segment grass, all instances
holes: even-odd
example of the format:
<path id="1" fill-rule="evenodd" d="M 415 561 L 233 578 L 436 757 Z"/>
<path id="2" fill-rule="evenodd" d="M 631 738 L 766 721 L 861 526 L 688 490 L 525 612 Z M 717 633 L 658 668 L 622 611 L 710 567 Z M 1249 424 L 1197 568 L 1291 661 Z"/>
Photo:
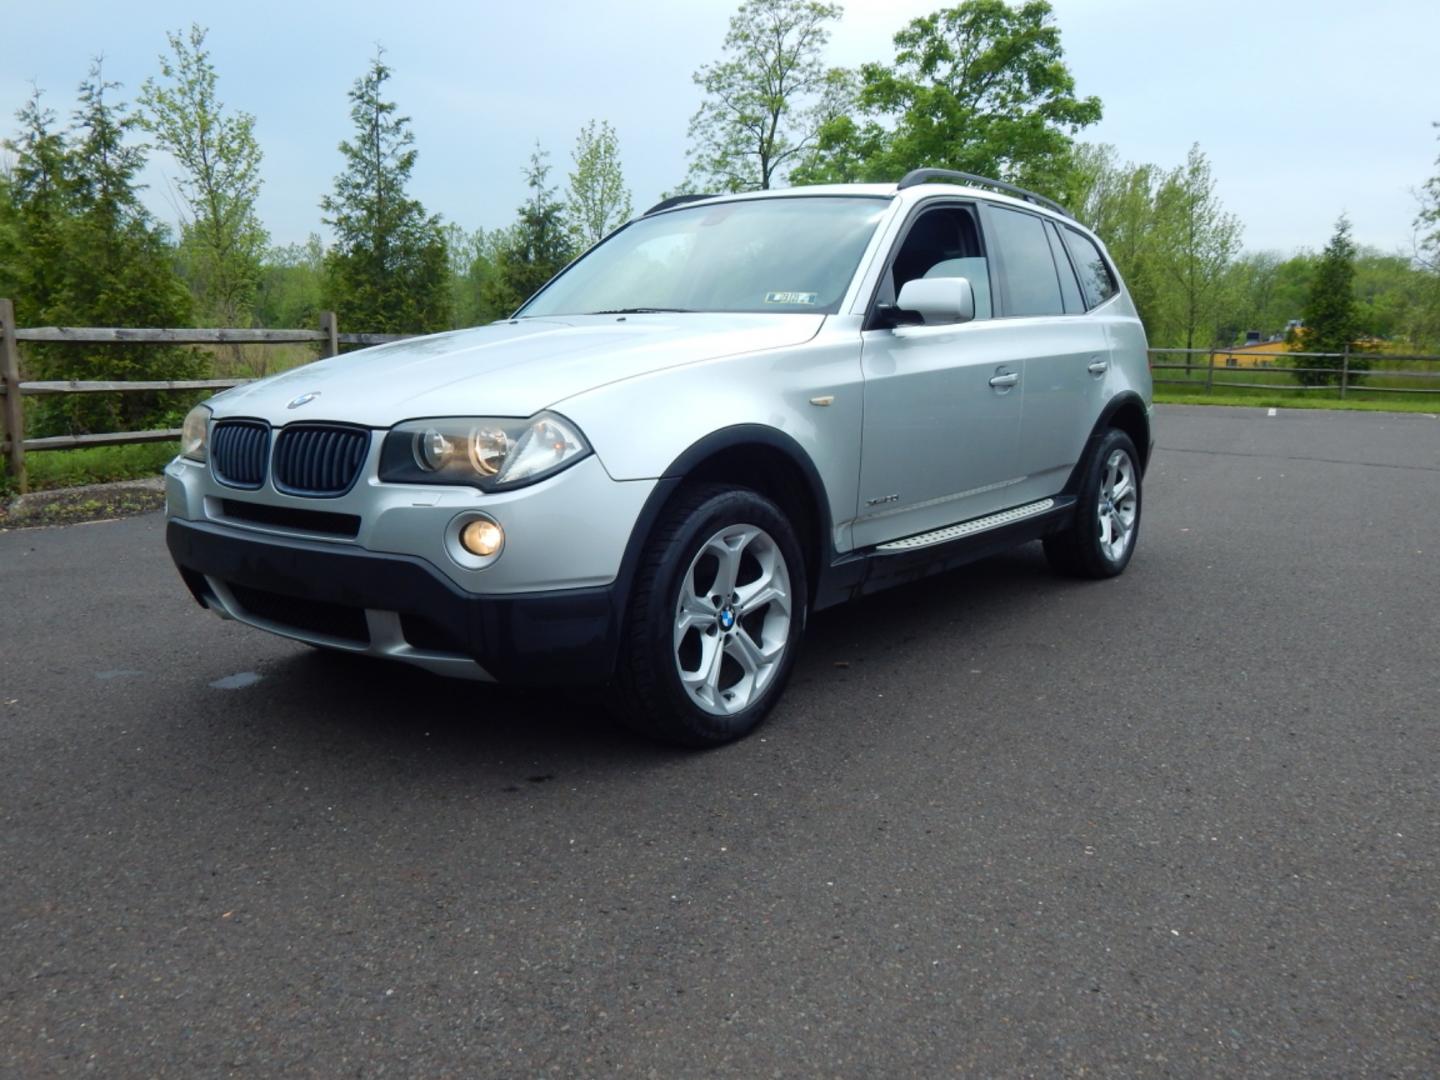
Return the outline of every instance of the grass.
<path id="1" fill-rule="evenodd" d="M 31 451 L 26 457 L 30 491 L 38 491 L 134 479 L 159 475 L 165 464 L 178 453 L 178 441 L 148 444 L 91 447 L 63 450 Z M 0 487 L 4 486 L 5 478 L 0 476 Z"/>
<path id="2" fill-rule="evenodd" d="M 1344 400 L 1307 395 L 1269 391 L 1197 393 L 1166 387 L 1155 387 L 1154 399 L 1157 403 L 1168 404 L 1301 409 L 1342 410 L 1416 413 L 1434 415 L 1440 412 L 1440 396 L 1419 400 L 1410 396 L 1403 399 L 1366 400 L 1350 397 Z"/>

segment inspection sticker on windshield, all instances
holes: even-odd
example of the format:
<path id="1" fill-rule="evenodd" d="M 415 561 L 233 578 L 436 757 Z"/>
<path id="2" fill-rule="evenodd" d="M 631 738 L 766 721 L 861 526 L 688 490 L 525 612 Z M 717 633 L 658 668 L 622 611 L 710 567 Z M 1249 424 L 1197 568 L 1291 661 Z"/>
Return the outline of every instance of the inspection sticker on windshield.
<path id="1" fill-rule="evenodd" d="M 818 294 L 814 292 L 780 291 L 773 291 L 766 294 L 765 299 L 766 304 L 781 304 L 812 305 L 816 304 Z"/>

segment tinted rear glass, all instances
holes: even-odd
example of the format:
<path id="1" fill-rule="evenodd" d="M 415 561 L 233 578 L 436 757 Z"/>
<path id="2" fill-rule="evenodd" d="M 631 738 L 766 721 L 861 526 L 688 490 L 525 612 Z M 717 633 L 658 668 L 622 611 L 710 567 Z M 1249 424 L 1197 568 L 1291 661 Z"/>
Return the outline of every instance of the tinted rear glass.
<path id="1" fill-rule="evenodd" d="M 1067 227 L 1062 232 L 1075 264 L 1088 307 L 1093 308 L 1117 293 L 1117 285 L 1106 262 L 1095 243 L 1087 237 Z"/>

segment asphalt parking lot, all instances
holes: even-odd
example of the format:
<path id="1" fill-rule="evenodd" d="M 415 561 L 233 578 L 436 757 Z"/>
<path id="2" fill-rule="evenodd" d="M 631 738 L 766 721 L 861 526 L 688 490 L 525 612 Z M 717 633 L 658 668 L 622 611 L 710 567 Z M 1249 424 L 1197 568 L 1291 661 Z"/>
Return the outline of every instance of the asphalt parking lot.
<path id="1" fill-rule="evenodd" d="M 1138 553 L 1122 579 L 1089 585 L 1052 577 L 1036 546 L 818 617 L 788 697 L 756 738 L 707 755 L 660 749 L 615 730 L 586 701 L 450 683 L 407 669 L 337 659 L 219 620 L 195 607 L 167 561 L 160 517 L 0 534 L 0 1076 L 135 1076 L 1437 1076 L 1440 1063 L 1440 422 L 1433 416 L 1163 407 Z"/>

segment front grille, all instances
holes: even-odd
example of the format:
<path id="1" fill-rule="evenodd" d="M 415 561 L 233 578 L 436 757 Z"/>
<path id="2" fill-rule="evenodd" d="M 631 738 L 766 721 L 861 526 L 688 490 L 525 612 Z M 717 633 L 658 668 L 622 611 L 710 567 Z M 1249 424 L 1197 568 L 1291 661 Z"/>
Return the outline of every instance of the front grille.
<path id="1" fill-rule="evenodd" d="M 279 626 L 311 634 L 341 639 L 368 645 L 370 638 L 364 608 L 299 598 L 227 582 L 230 593 L 246 613 Z"/>
<path id="2" fill-rule="evenodd" d="M 369 430 L 329 425 L 293 425 L 282 429 L 276 439 L 273 463 L 274 485 L 277 490 L 292 494 L 322 497 L 334 497 L 345 494 L 358 478 L 370 441 Z"/>
<path id="3" fill-rule="evenodd" d="M 237 488 L 254 489 L 261 487 L 264 481 L 270 440 L 270 428 L 262 422 L 249 420 L 224 420 L 216 423 L 211 434 L 209 454 L 214 475 L 221 483 Z"/>
<path id="4" fill-rule="evenodd" d="M 360 516 L 251 503 L 230 499 L 221 499 L 220 504 L 224 518 L 256 524 L 331 535 L 352 540 L 358 535 L 361 522 Z"/>

